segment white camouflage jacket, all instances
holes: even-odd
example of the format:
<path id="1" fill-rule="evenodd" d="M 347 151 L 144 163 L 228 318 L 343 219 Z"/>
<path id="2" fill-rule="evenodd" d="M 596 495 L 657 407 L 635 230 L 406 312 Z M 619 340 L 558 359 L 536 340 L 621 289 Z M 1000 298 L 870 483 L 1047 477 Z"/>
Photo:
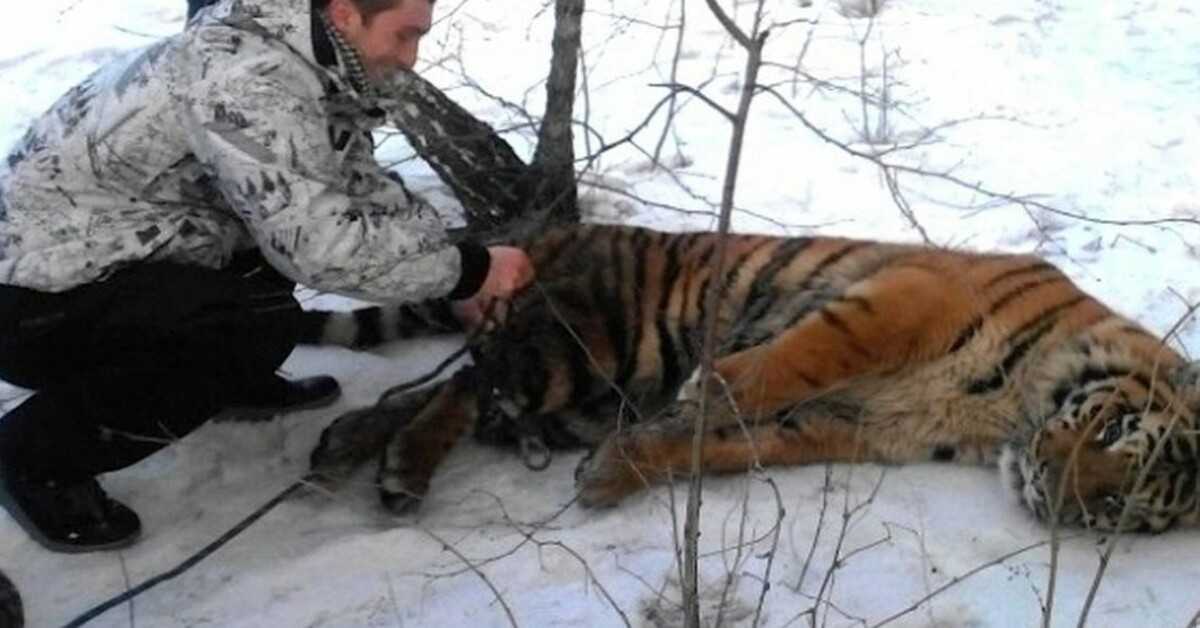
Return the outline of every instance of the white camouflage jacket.
<path id="1" fill-rule="evenodd" d="M 458 299 L 475 293 L 487 272 L 487 251 L 475 243 L 451 244 L 435 211 L 375 163 L 369 131 L 386 121 L 386 107 L 403 105 L 401 99 L 359 95 L 345 76 L 350 59 L 340 58 L 307 0 L 225 0 L 194 19 L 185 31 L 102 68 L 66 94 L 34 124 L 0 168 L 0 283 L 54 292 L 103 279 L 123 266 L 145 260 L 165 260 L 221 268 L 237 249 L 258 245 L 270 263 L 300 284 L 377 301 L 409 301 L 449 295 Z"/>

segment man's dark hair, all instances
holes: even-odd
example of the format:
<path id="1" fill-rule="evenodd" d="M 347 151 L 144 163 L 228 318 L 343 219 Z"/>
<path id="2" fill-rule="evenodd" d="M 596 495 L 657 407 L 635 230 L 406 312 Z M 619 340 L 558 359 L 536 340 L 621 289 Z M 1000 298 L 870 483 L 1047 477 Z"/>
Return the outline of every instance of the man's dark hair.
<path id="1" fill-rule="evenodd" d="M 350 0 L 363 16 L 364 22 L 370 22 L 377 14 L 395 7 L 406 0 Z M 331 0 L 313 0 L 313 11 L 323 11 L 329 4 Z M 422 0 L 427 1 L 432 5 L 435 0 Z"/>
<path id="2" fill-rule="evenodd" d="M 368 22 L 378 14 L 394 7 L 405 0 L 350 0 L 363 16 L 364 21 Z M 187 20 L 190 20 L 198 10 L 209 5 L 214 4 L 219 0 L 188 0 Z M 314 11 L 323 11 L 329 4 L 331 0 L 313 0 L 312 6 Z M 436 0 L 426 0 L 432 5 Z"/>

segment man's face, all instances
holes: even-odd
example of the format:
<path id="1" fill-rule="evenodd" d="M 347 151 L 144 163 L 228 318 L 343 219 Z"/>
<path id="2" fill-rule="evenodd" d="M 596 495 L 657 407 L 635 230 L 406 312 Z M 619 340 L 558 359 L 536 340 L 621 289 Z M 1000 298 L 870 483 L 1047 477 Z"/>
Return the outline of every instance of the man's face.
<path id="1" fill-rule="evenodd" d="M 393 7 L 376 14 L 368 23 L 350 0 L 333 0 L 330 5 L 330 17 L 342 35 L 358 52 L 371 81 L 385 80 L 402 69 L 412 69 L 416 61 L 420 39 L 430 30 L 432 15 L 432 6 L 429 0 L 399 0 Z"/>

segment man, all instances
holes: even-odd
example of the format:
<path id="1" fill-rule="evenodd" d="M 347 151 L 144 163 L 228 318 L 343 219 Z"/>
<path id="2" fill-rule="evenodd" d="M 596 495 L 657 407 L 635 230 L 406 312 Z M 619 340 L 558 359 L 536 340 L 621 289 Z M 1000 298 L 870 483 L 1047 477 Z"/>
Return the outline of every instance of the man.
<path id="1" fill-rule="evenodd" d="M 52 550 L 77 552 L 120 547 L 135 541 L 141 527 L 136 513 L 105 495 L 94 476 L 129 466 L 228 407 L 252 407 L 267 413 L 328 404 L 339 395 L 338 383 L 327 375 L 290 382 L 274 373 L 297 342 L 298 330 L 294 283 L 371 300 L 396 302 L 445 297 L 465 321 L 475 324 L 490 300 L 507 298 L 533 279 L 529 260 L 521 250 L 450 241 L 432 209 L 374 163 L 369 132 L 405 103 L 389 83 L 398 70 L 411 68 L 431 22 L 432 0 L 223 0 L 201 11 L 182 33 L 101 69 L 66 94 L 26 134 L 0 169 L 0 378 L 38 392 L 0 419 L 0 497 L 11 514 L 37 540 Z"/>

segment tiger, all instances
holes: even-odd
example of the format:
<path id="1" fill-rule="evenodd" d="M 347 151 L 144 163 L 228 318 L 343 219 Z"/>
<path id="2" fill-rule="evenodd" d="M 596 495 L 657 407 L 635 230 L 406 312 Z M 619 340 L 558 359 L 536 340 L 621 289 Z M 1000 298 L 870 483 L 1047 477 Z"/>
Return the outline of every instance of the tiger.
<path id="1" fill-rule="evenodd" d="M 697 416 L 704 414 L 700 459 L 704 472 L 739 472 L 757 465 L 942 462 L 994 466 L 1018 500 L 1041 521 L 1103 530 L 1156 532 L 1198 522 L 1197 369 L 1158 337 L 1081 290 L 1060 268 L 1037 256 L 823 236 L 799 237 L 703 232 L 671 233 L 630 226 L 577 224 L 554 227 L 521 243 L 536 268 L 537 281 L 511 301 L 503 321 L 471 342 L 472 364 L 428 388 L 383 398 L 378 404 L 343 414 L 324 429 L 309 459 L 313 474 L 334 488 L 366 461 L 377 457 L 379 495 L 385 508 L 401 515 L 419 506 L 440 463 L 465 435 L 520 447 L 528 456 L 575 446 L 589 449 L 576 468 L 576 497 L 584 507 L 609 507 L 655 483 L 688 476 Z M 708 322 L 716 326 L 710 369 L 701 369 L 703 333 Z"/>

